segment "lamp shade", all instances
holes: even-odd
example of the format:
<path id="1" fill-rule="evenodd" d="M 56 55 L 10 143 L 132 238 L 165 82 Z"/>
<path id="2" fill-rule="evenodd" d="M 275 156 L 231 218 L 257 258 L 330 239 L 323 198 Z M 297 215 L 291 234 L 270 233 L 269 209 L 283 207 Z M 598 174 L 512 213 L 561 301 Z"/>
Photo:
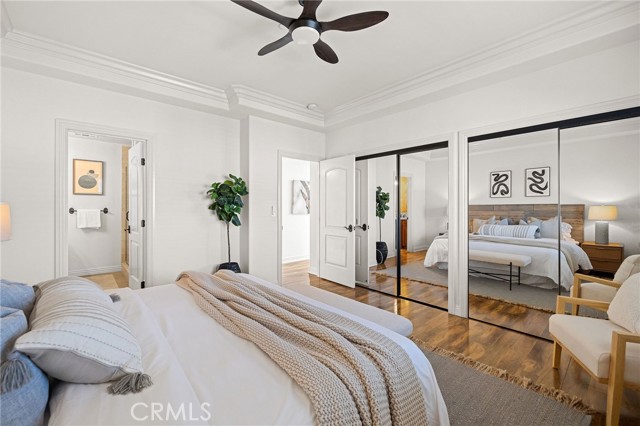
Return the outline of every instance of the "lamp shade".
<path id="1" fill-rule="evenodd" d="M 588 220 L 605 221 L 609 221 L 616 220 L 618 216 L 617 206 L 607 205 L 602 205 L 600 206 L 590 206 L 588 213 Z"/>
<path id="2" fill-rule="evenodd" d="M 10 207 L 8 203 L 0 203 L 0 241 L 10 240 L 11 236 L 11 220 Z"/>

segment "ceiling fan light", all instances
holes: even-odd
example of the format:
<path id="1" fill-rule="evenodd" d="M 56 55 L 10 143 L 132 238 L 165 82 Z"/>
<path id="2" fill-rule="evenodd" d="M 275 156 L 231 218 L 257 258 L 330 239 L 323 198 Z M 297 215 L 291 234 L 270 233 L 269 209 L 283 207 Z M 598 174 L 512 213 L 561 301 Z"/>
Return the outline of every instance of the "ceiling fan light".
<path id="1" fill-rule="evenodd" d="M 294 29 L 291 34 L 293 39 L 296 44 L 301 45 L 310 45 L 314 44 L 318 41 L 320 37 L 320 33 L 316 29 L 306 26 L 301 26 Z"/>

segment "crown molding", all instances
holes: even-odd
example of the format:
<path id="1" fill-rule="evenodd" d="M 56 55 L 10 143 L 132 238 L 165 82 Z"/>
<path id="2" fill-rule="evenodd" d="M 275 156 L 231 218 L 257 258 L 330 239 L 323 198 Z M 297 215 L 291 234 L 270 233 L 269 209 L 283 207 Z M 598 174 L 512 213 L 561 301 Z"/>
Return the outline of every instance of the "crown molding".
<path id="1" fill-rule="evenodd" d="M 323 130 L 324 126 L 324 115 L 322 112 L 309 110 L 305 105 L 299 103 L 242 85 L 231 85 L 227 90 L 227 96 L 229 100 L 229 105 L 231 110 L 242 115 L 248 114 L 266 116 L 278 116 L 283 120 L 293 124 L 299 125 L 316 130 Z"/>
<path id="2" fill-rule="evenodd" d="M 8 32 L 13 31 L 13 25 L 10 18 L 4 2 L 0 0 L 0 37 L 4 37 Z"/>
<path id="3" fill-rule="evenodd" d="M 522 74 L 523 65 L 528 70 L 533 70 L 569 60 L 577 56 L 593 52 L 592 48 L 603 49 L 638 39 L 640 24 L 638 17 L 640 7 L 637 2 L 603 2 L 577 13 L 570 17 L 553 21 L 526 33 L 460 59 L 453 61 L 339 106 L 326 114 L 325 127 L 330 130 L 346 126 L 362 120 L 375 118 L 420 104 L 450 96 Z"/>

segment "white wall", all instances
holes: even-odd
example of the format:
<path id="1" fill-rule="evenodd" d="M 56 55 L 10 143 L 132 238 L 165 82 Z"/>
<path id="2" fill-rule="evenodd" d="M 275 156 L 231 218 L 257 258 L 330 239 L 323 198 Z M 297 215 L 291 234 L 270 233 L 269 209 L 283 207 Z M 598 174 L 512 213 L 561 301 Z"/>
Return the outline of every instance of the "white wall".
<path id="1" fill-rule="evenodd" d="M 282 204 L 281 208 L 282 216 L 282 262 L 285 263 L 296 261 L 309 259 L 310 255 L 310 214 L 292 214 L 292 208 L 293 193 L 292 190 L 292 182 L 295 180 L 311 181 L 311 162 L 303 160 L 288 158 L 282 158 Z"/>
<path id="2" fill-rule="evenodd" d="M 426 168 L 426 207 L 427 211 L 426 224 L 426 236 L 427 244 L 430 245 L 434 238 L 441 233 L 446 232 L 448 219 L 445 217 L 448 212 L 448 189 L 449 167 L 448 149 L 444 149 L 436 151 L 429 152 Z M 438 155 L 434 155 L 437 151 Z"/>
<path id="3" fill-rule="evenodd" d="M 475 90 L 421 105 L 414 108 L 333 131 L 327 134 L 327 157 L 353 153 L 370 152 L 378 147 L 380 152 L 395 144 L 416 145 L 426 138 L 479 127 L 518 120 L 551 113 L 640 95 L 640 43 L 635 42 L 602 51 Z"/>
<path id="4" fill-rule="evenodd" d="M 122 144 L 92 140 L 87 138 L 69 137 L 68 154 L 68 200 L 69 206 L 78 209 L 99 209 L 108 208 L 109 212 L 105 214 L 101 213 L 101 229 L 78 229 L 76 225 L 77 214 L 68 214 L 69 275 L 88 275 L 119 271 L 121 267 L 121 234 L 123 226 L 121 222 L 122 186 Z M 86 159 L 96 161 L 103 161 L 103 195 L 77 195 L 73 193 L 73 159 Z"/>
<path id="5" fill-rule="evenodd" d="M 239 165 L 239 121 L 205 113 L 3 67 L 2 72 L 2 95 L 1 199 L 12 204 L 13 239 L 2 243 L 2 274 L 5 278 L 34 283 L 52 278 L 54 274 L 54 189 L 55 119 L 65 119 L 136 130 L 154 135 L 152 146 L 155 172 L 155 216 L 148 219 L 153 230 L 153 268 L 147 286 L 172 282 L 180 272 L 189 269 L 210 272 L 220 263 L 226 261 L 226 243 L 223 225 L 207 209 L 206 189 L 214 181 L 220 180 L 229 172 L 237 172 Z M 232 255 L 236 258 L 240 249 L 236 243 Z"/>
<path id="6" fill-rule="evenodd" d="M 248 243 L 248 256 L 245 261 L 248 262 L 248 268 L 242 265 L 244 271 L 272 282 L 278 281 L 278 228 L 277 214 L 278 204 L 278 163 L 279 153 L 293 153 L 318 159 L 325 158 L 325 135 L 321 133 L 252 116 L 242 121 L 242 154 L 241 158 L 242 168 L 248 171 L 249 184 L 248 223 L 244 236 Z"/>

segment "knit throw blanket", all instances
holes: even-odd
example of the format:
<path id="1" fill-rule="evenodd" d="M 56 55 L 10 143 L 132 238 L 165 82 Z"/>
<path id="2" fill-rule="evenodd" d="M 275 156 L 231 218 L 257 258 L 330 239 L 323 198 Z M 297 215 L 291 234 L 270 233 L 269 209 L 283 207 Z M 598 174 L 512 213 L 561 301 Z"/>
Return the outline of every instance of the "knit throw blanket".
<path id="1" fill-rule="evenodd" d="M 257 284 L 247 277 L 223 269 L 214 275 L 195 272 L 184 272 L 179 278 L 189 277 L 178 284 L 191 292 L 200 308 L 229 331 L 254 343 L 289 375 L 305 392 L 313 405 L 317 423 L 321 425 L 427 425 L 427 413 L 421 384 L 411 360 L 404 350 L 391 339 L 355 321 L 306 303 L 263 285 Z"/>

